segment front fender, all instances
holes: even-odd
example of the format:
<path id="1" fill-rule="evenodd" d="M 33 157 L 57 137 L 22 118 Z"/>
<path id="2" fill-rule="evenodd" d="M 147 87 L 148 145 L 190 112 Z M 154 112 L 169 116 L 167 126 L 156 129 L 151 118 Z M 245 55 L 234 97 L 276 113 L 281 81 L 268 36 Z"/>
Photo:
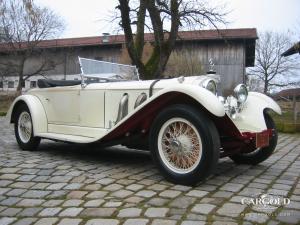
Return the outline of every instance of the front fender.
<path id="1" fill-rule="evenodd" d="M 26 104 L 29 109 L 32 119 L 33 127 L 33 131 L 35 136 L 38 136 L 39 133 L 43 133 L 47 132 L 47 119 L 45 111 L 42 104 L 38 98 L 38 97 L 31 95 L 22 95 L 18 97 L 17 97 L 12 104 L 9 109 L 7 113 L 7 120 L 10 124 L 15 122 L 13 117 L 19 104 L 23 104 L 22 103 Z"/>
<path id="2" fill-rule="evenodd" d="M 239 114 L 236 119 L 233 120 L 233 121 L 240 131 L 245 132 L 260 132 L 266 129 L 267 129 L 266 122 L 265 124 L 264 111 L 266 109 L 270 109 L 277 113 L 281 115 L 281 110 L 279 106 L 274 100 L 267 96 L 263 94 L 255 92 L 249 92 L 248 98 L 244 104 L 242 111 Z"/>
<path id="3" fill-rule="evenodd" d="M 223 105 L 218 99 L 215 95 L 206 89 L 199 86 L 193 85 L 178 84 L 168 88 L 165 88 L 155 93 L 154 98 L 156 98 L 169 92 L 179 92 L 187 95 L 194 99 L 198 102 L 211 113 L 217 117 L 221 117 L 225 115 L 225 110 Z"/>

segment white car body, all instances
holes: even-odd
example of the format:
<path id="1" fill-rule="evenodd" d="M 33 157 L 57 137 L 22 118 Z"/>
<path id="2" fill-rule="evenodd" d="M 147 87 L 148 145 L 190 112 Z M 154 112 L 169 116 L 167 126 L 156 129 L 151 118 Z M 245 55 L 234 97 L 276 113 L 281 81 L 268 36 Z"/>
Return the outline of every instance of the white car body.
<path id="1" fill-rule="evenodd" d="M 193 184 L 206 177 L 216 168 L 218 158 L 228 156 L 238 163 L 258 164 L 268 158 L 275 149 L 277 142 L 277 132 L 273 121 L 265 111 L 270 109 L 281 115 L 281 110 L 277 103 L 267 96 L 256 92 L 247 92 L 245 85 L 238 85 L 234 92 L 236 97 L 228 96 L 225 102 L 223 97 L 217 96 L 215 89 L 211 90 L 218 80 L 218 76 L 214 74 L 158 80 L 110 80 L 107 73 L 105 77 L 97 78 L 98 82 L 72 81 L 53 81 L 41 80 L 39 88 L 33 89 L 15 99 L 7 114 L 8 121 L 15 124 L 15 132 L 18 145 L 24 150 L 35 150 L 39 144 L 41 138 L 76 143 L 93 143 L 103 146 L 122 144 L 128 147 L 151 151 L 163 174 L 171 181 L 182 184 Z"/>
<path id="2" fill-rule="evenodd" d="M 108 82 L 102 83 L 92 83 L 83 88 L 81 85 L 49 88 L 39 88 L 33 89 L 15 99 L 7 114 L 8 120 L 11 121 L 12 112 L 15 104 L 21 101 L 25 102 L 28 106 L 32 115 L 33 123 L 34 135 L 40 137 L 65 141 L 80 143 L 88 143 L 97 141 L 114 131 L 143 108 L 161 97 L 170 93 L 179 93 L 191 97 L 204 107 L 212 114 L 220 118 L 226 116 L 224 106 L 218 99 L 216 95 L 213 94 L 199 85 L 205 76 L 195 76 L 193 77 L 187 77 L 180 83 L 177 78 L 160 80 L 156 84 L 153 90 L 153 94 L 149 99 L 149 89 L 153 80 L 143 81 Z M 244 105 L 242 110 L 235 119 L 231 118 L 232 122 L 240 132 L 260 132 L 266 129 L 263 114 L 264 109 L 271 109 L 281 115 L 280 107 L 270 98 L 262 94 L 255 92 L 250 92 L 247 100 Z M 128 115 L 115 125 L 120 101 L 124 93 L 128 93 L 129 97 L 128 111 Z M 137 98 L 141 93 L 147 94 L 147 100 L 134 110 L 134 105 Z"/>

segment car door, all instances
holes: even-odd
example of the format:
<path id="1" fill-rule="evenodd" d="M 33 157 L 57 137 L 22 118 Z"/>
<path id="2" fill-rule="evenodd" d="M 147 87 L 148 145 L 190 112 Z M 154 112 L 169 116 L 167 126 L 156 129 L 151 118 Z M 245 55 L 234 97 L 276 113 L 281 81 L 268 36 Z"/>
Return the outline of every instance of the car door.
<path id="1" fill-rule="evenodd" d="M 79 125 L 80 119 L 79 112 L 80 108 L 79 104 L 79 98 L 80 86 L 72 86 L 68 87 L 58 87 L 52 88 L 47 90 L 42 99 L 44 105 L 48 120 L 48 124 L 65 125 Z"/>
<path id="2" fill-rule="evenodd" d="M 105 126 L 105 94 L 106 88 L 111 84 L 109 83 L 97 83 L 93 84 L 90 84 L 80 90 L 80 127 L 100 128 L 104 128 Z"/>

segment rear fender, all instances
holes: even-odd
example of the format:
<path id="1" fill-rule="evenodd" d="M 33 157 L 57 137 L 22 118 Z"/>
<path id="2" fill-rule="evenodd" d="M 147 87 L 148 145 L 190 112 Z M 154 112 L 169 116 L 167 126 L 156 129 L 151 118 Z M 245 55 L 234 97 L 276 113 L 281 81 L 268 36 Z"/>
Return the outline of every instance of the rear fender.
<path id="1" fill-rule="evenodd" d="M 45 111 L 43 106 L 38 97 L 31 95 L 22 95 L 18 97 L 17 97 L 12 104 L 9 109 L 7 113 L 7 121 L 10 123 L 15 123 L 15 117 L 17 110 L 18 106 L 22 104 L 26 104 L 29 109 L 32 119 L 33 127 L 33 131 L 35 136 L 38 136 L 39 133 L 46 133 L 47 131 L 47 119 Z"/>

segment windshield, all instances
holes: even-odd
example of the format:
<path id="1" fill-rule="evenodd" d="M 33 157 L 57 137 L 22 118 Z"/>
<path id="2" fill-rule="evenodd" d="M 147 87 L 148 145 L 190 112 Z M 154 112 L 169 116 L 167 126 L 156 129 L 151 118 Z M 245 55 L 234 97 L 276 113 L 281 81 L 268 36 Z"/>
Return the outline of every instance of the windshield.
<path id="1" fill-rule="evenodd" d="M 96 78 L 94 79 L 113 80 L 137 80 L 139 79 L 137 70 L 135 66 L 122 64 L 113 63 L 109 62 L 90 59 L 88 59 L 79 57 L 78 56 L 80 65 L 81 71 L 82 76 L 91 79 Z"/>

